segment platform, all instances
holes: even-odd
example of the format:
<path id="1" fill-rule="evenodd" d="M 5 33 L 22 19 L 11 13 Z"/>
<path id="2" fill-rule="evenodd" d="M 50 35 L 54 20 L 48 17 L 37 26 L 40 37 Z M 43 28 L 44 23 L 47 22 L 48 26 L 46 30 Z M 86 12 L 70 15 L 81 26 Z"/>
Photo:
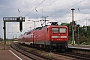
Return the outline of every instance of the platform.
<path id="1" fill-rule="evenodd" d="M 26 57 L 23 55 L 17 52 L 13 49 L 8 46 L 5 47 L 5 51 L 3 46 L 0 46 L 0 60 L 32 60 L 30 58 Z"/>
<path id="2" fill-rule="evenodd" d="M 68 47 L 71 48 L 81 49 L 85 49 L 90 50 L 90 45 L 70 45 L 69 43 Z"/>

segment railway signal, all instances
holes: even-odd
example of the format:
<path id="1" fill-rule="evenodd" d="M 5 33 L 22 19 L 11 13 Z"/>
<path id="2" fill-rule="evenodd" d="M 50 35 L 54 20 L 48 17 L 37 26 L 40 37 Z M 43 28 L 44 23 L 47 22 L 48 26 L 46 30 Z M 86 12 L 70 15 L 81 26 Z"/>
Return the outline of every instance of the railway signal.
<path id="1" fill-rule="evenodd" d="M 22 31 L 22 20 L 20 23 L 20 31 Z"/>
<path id="2" fill-rule="evenodd" d="M 19 17 L 17 18 L 17 22 L 21 23 L 20 24 L 19 26 L 20 28 L 21 33 L 22 31 L 22 23 L 24 18 L 20 17 Z M 25 20 L 24 19 L 24 21 L 25 21 Z"/>

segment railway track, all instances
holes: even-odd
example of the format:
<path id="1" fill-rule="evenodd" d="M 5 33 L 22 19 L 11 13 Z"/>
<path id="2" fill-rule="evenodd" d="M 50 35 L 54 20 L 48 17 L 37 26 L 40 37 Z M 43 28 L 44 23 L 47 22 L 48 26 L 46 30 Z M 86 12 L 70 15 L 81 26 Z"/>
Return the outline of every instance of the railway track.
<path id="1" fill-rule="evenodd" d="M 35 55 L 29 52 L 25 49 L 23 49 L 23 47 L 18 44 L 12 43 L 11 46 L 12 48 L 24 55 L 28 57 L 33 60 L 47 60 L 47 58 L 42 57 L 38 55 Z M 49 59 L 48 58 L 48 60 L 49 60 Z"/>
<path id="2" fill-rule="evenodd" d="M 11 45 L 14 49 L 27 56 L 30 58 L 32 58 L 34 60 L 58 60 L 56 57 L 50 58 L 44 57 L 38 54 L 32 53 L 34 52 L 30 53 L 28 50 L 30 49 L 27 49 L 31 47 L 24 48 L 26 47 L 24 46 L 23 48 L 20 44 L 12 43 Z M 90 56 L 89 58 L 90 55 L 77 53 L 74 53 L 70 51 L 68 52 L 60 52 L 52 51 L 52 52 L 54 55 L 55 56 L 55 55 L 59 58 L 61 58 L 60 55 L 69 57 L 74 58 L 69 60 L 74 60 L 72 59 L 77 60 L 90 60 Z M 67 58 L 63 59 L 65 60 Z"/>
<path id="3" fill-rule="evenodd" d="M 90 59 L 89 55 L 82 54 L 69 52 L 57 53 L 59 52 L 53 52 L 56 54 L 62 55 L 75 58 L 75 59 L 80 60 L 90 60 Z"/>
<path id="4" fill-rule="evenodd" d="M 78 51 L 77 53 L 78 49 L 75 49 L 76 52 L 71 51 L 74 50 L 70 48 L 67 52 L 57 52 L 57 51 L 52 53 L 65 56 L 76 58 L 74 59 L 79 60 L 90 60 L 90 54 L 85 53 L 89 51 L 83 52 L 85 51 L 78 53 Z M 80 50 L 81 50 L 81 49 L 80 48 Z M 83 54 L 84 53 L 86 54 Z"/>

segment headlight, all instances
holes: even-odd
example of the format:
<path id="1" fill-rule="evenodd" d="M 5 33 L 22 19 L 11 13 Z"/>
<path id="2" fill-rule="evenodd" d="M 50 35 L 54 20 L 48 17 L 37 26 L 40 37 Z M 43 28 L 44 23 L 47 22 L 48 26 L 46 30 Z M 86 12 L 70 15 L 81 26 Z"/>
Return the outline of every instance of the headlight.
<path id="1" fill-rule="evenodd" d="M 52 38 L 58 38 L 58 36 L 52 36 Z"/>
<path id="2" fill-rule="evenodd" d="M 67 36 L 53 36 L 50 38 L 67 38 Z"/>
<path id="3" fill-rule="evenodd" d="M 61 38 L 67 38 L 67 36 L 61 36 Z"/>

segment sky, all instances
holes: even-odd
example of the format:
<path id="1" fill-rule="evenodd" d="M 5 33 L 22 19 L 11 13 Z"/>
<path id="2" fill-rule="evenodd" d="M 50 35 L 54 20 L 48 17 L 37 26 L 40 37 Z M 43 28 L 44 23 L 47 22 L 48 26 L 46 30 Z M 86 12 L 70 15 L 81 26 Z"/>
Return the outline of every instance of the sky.
<path id="1" fill-rule="evenodd" d="M 41 23 L 44 23 L 39 21 L 41 20 L 46 18 L 43 17 L 46 17 L 47 20 L 50 20 L 46 23 L 51 22 L 59 22 L 59 24 L 64 23 L 70 23 L 72 20 L 72 13 L 71 9 L 73 8 L 75 9 L 74 12 L 74 21 L 75 19 L 76 23 L 82 25 L 80 26 L 86 25 L 84 26 L 89 25 L 90 25 L 90 0 L 37 0 L 39 1 L 35 0 L 6 0 L 8 1 L 4 0 L 0 0 L 0 36 L 2 39 L 4 35 L 2 34 L 4 34 L 3 27 L 3 17 L 25 17 L 25 22 L 23 22 L 23 30 L 21 33 L 19 30 L 19 23 L 17 22 L 7 22 L 6 25 L 6 38 L 11 38 L 15 37 L 14 38 L 19 36 L 19 35 L 24 33 L 25 32 L 29 31 L 35 27 L 41 26 Z M 35 22 L 35 26 L 33 21 L 38 21 L 40 22 Z"/>

